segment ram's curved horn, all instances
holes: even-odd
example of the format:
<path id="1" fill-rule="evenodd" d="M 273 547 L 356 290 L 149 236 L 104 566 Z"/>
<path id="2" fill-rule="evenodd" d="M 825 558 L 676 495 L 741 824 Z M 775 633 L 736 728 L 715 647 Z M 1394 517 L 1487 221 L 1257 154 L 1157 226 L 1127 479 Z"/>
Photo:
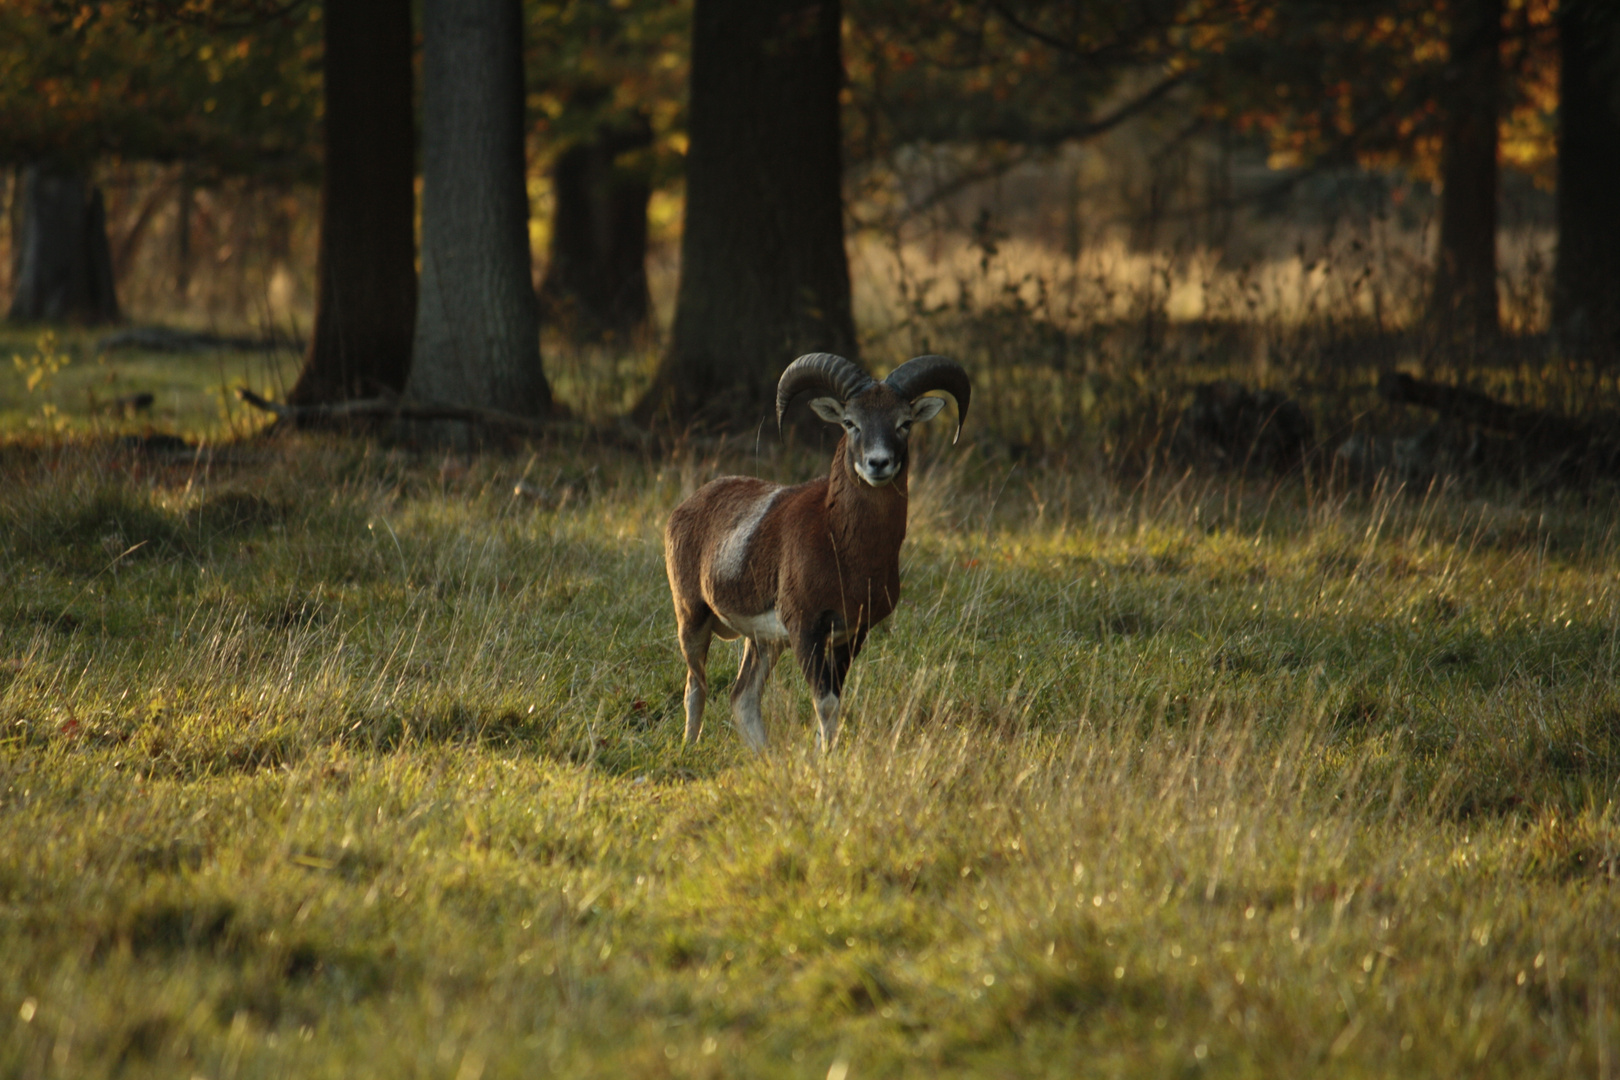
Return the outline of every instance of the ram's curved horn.
<path id="1" fill-rule="evenodd" d="M 958 421 L 953 443 L 959 435 L 969 407 L 971 392 L 971 385 L 967 372 L 956 362 L 940 355 L 922 355 L 909 360 L 894 370 L 883 382 L 905 400 L 913 400 L 931 391 L 943 391 L 951 395 L 957 404 Z"/>
<path id="2" fill-rule="evenodd" d="M 858 366 L 846 358 L 830 353 L 811 353 L 799 357 L 785 369 L 779 381 L 777 392 L 777 415 L 779 427 L 788 406 L 798 394 L 815 391 L 823 391 L 844 403 L 873 384 L 874 380 Z"/>

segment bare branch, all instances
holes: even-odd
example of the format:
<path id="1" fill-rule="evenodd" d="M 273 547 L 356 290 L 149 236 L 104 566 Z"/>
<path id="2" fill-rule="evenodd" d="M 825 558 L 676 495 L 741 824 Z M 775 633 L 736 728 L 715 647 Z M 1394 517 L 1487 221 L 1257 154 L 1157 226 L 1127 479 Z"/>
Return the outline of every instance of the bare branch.
<path id="1" fill-rule="evenodd" d="M 1167 77 L 1134 98 L 1103 116 L 1052 133 L 1038 144 L 1023 142 L 1016 151 L 960 173 L 932 189 L 922 198 L 906 206 L 899 214 L 899 219 L 904 220 L 930 209 L 945 200 L 976 184 L 999 177 L 1034 157 L 1039 150 L 1067 141 L 1085 141 L 1105 134 L 1155 105 L 1176 88 L 1190 81 L 1191 73 L 1180 72 Z M 876 222 L 855 220 L 858 228 L 878 228 Z"/>
<path id="2" fill-rule="evenodd" d="M 1074 42 L 1057 36 L 1027 21 L 1012 10 L 1005 0 L 990 0 L 988 6 L 1016 31 L 1070 58 L 1090 63 L 1129 63 L 1141 60 L 1140 42 L 1151 32 L 1165 30 L 1176 24 L 1174 19 L 1164 22 L 1145 16 L 1139 17 L 1135 26 L 1115 40 L 1093 49 L 1082 48 Z"/>

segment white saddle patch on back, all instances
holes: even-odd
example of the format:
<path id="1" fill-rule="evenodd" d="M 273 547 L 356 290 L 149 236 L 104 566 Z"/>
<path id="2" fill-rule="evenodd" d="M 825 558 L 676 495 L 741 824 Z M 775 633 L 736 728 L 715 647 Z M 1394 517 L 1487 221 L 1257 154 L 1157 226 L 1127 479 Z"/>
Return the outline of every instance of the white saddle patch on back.
<path id="1" fill-rule="evenodd" d="M 750 616 L 742 616 L 718 613 L 720 620 L 743 636 L 762 642 L 787 642 L 790 637 L 776 610 L 772 608 L 762 613 Z"/>
<path id="2" fill-rule="evenodd" d="M 746 565 L 751 542 L 762 520 L 783 488 L 777 487 L 757 500 L 747 511 L 720 543 L 713 562 L 713 572 L 718 580 L 730 582 L 740 578 Z"/>

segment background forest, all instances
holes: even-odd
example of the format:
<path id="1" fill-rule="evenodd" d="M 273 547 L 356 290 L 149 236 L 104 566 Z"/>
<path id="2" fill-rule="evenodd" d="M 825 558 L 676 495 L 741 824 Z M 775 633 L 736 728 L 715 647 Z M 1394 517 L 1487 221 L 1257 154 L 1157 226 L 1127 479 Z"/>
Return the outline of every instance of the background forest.
<path id="1" fill-rule="evenodd" d="M 721 6 L 648 2 L 492 6 L 480 37 L 440 35 L 402 4 L 363 9 L 233 0 L 82 5 L 32 0 L 7 5 L 0 156 L 7 158 L 4 279 L 12 320 L 136 321 L 307 344 L 301 371 L 265 388 L 305 406 L 387 394 L 543 417 L 557 376 L 582 415 L 749 425 L 786 360 L 819 346 L 891 362 L 947 334 L 978 362 L 1131 369 L 1200 354 L 1211 335 L 1238 333 L 1264 382 L 1279 328 L 1315 322 L 1358 347 L 1403 335 L 1381 358 L 1474 366 L 1507 340 L 1548 343 L 1588 372 L 1611 364 L 1620 225 L 1600 179 L 1616 162 L 1614 17 L 1605 4 L 1519 0 L 1448 4 L 1164 0 L 1126 13 L 1088 3 L 745 5 L 749 20 Z M 478 358 L 460 356 L 477 308 L 502 342 Z M 486 203 L 493 215 L 487 236 L 466 226 Z M 527 343 L 544 326 L 549 366 Z M 486 273 L 476 297 L 458 289 Z"/>
<path id="2" fill-rule="evenodd" d="M 1620 434 L 1620 8 L 1602 0 L 4 0 L 0 8 L 0 505 L 0 1076 L 1144 1076 L 1613 1076 L 1620 1017 Z M 826 348 L 881 374 L 921 352 L 958 358 L 974 381 L 960 443 L 951 412 L 912 435 L 902 601 L 851 670 L 835 752 L 817 755 L 804 680 L 786 664 L 764 695 L 770 748 L 754 755 L 726 722 L 727 659 L 716 649 L 705 738 L 682 746 L 683 680 L 661 550 L 669 510 L 714 476 L 742 472 L 792 484 L 825 473 L 831 446 L 807 413 L 771 425 L 776 379 L 794 355 Z"/>

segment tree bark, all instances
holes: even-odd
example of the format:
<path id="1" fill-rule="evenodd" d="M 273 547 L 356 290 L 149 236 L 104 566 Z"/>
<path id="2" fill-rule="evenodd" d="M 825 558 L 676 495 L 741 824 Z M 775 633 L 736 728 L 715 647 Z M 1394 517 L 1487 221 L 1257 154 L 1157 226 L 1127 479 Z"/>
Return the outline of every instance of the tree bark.
<path id="1" fill-rule="evenodd" d="M 9 315 L 12 321 L 75 321 L 95 325 L 119 320 L 119 315 L 101 190 L 92 188 L 82 172 L 37 163 L 24 169 L 21 194 L 22 204 L 20 233 L 16 238 L 14 293 Z"/>
<path id="2" fill-rule="evenodd" d="M 288 400 L 306 405 L 401 391 L 407 382 L 416 313 L 415 226 L 415 139 L 412 106 L 412 26 L 409 0 L 329 0 L 324 9 L 324 158 L 314 326 L 304 366 Z"/>
<path id="3" fill-rule="evenodd" d="M 532 283 L 523 133 L 522 9 L 518 0 L 424 0 L 424 52 L 422 277 L 409 396 L 461 406 L 499 409 L 521 416 L 544 416 L 552 410 L 551 392 L 540 362 L 537 297 Z"/>
<path id="4" fill-rule="evenodd" d="M 578 340 L 594 340 L 633 335 L 647 320 L 650 304 L 646 272 L 647 206 L 652 187 L 646 165 L 623 163 L 622 157 L 650 147 L 653 133 L 644 116 L 627 125 L 598 131 L 591 140 L 570 147 L 557 158 L 552 171 L 555 211 L 547 269 L 540 291 L 543 318 Z"/>
<path id="5" fill-rule="evenodd" d="M 175 285 L 178 296 L 183 303 L 189 292 L 192 264 L 192 222 L 195 197 L 195 188 L 188 169 L 183 169 L 177 190 L 176 209 L 176 262 Z"/>
<path id="6" fill-rule="evenodd" d="M 770 411 L 776 378 L 796 354 L 819 349 L 856 357 L 842 214 L 839 96 L 841 77 L 839 0 L 696 0 L 693 17 L 689 137 L 681 273 L 672 339 L 652 385 L 633 413 L 637 421 L 750 427 Z"/>
<path id="7" fill-rule="evenodd" d="M 1620 172 L 1620 40 L 1620 17 L 1594 3 L 1568 3 L 1560 10 L 1559 31 L 1560 61 L 1557 209 L 1558 248 L 1554 279 L 1553 328 L 1565 347 L 1585 353 L 1597 362 L 1611 364 L 1620 361 L 1620 199 L 1615 198 L 1614 183 Z"/>
<path id="8" fill-rule="evenodd" d="M 1454 9 L 1441 158 L 1442 195 L 1438 267 L 1431 309 L 1441 332 L 1454 340 L 1491 338 L 1498 330 L 1496 259 L 1498 126 L 1501 78 L 1502 0 L 1461 0 Z"/>

